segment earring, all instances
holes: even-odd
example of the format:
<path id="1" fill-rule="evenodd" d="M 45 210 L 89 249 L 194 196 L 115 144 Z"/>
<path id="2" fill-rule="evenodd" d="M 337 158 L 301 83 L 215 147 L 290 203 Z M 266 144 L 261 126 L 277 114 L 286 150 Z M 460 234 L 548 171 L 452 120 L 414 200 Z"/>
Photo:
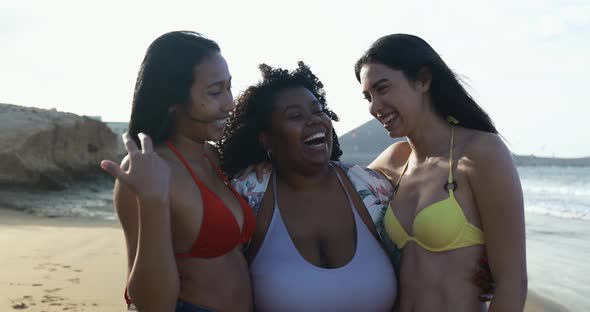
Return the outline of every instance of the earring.
<path id="1" fill-rule="evenodd" d="M 269 160 L 272 160 L 272 153 L 270 148 L 266 150 L 266 153 Z"/>

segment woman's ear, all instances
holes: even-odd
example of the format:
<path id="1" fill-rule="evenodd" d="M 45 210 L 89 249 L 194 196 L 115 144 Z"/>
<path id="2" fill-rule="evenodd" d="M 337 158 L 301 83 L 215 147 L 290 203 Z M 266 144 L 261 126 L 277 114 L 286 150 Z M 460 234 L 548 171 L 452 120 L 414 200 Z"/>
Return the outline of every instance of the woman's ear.
<path id="1" fill-rule="evenodd" d="M 272 148 L 270 140 L 270 136 L 266 133 L 262 131 L 259 135 L 259 143 L 262 148 L 265 152 L 268 158 L 268 161 L 272 161 Z"/>
<path id="2" fill-rule="evenodd" d="M 416 86 L 418 90 L 424 93 L 425 93 L 430 90 L 429 89 L 432 81 L 432 73 L 429 68 L 425 67 L 422 67 L 418 73 L 418 78 Z"/>

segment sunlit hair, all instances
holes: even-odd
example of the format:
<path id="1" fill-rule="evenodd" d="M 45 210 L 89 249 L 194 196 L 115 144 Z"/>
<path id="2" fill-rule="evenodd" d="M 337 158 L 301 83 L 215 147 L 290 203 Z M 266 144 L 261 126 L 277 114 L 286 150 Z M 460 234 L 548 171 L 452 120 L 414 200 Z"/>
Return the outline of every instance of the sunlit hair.
<path id="1" fill-rule="evenodd" d="M 458 77 L 445 63 L 436 51 L 424 40 L 416 36 L 405 34 L 392 34 L 378 39 L 355 64 L 355 72 L 356 78 L 360 83 L 360 71 L 363 65 L 370 64 L 382 64 L 392 69 L 402 71 L 406 78 L 413 83 L 419 79 L 419 73 L 424 69 L 428 70 L 431 74 L 432 79 L 429 91 L 431 96 L 433 108 L 436 114 L 446 121 L 450 117 L 458 122 L 460 126 L 492 133 L 497 133 L 495 126 L 486 112 L 477 104 L 460 83 Z"/>
<path id="2" fill-rule="evenodd" d="M 204 59 L 212 54 L 220 52 L 219 46 L 213 41 L 204 37 L 198 33 L 190 31 L 174 31 L 165 34 L 156 39 L 149 47 L 140 68 L 135 87 L 131 116 L 129 124 L 129 132 L 133 139 L 139 144 L 137 134 L 141 132 L 148 134 L 155 144 L 159 143 L 167 139 L 171 134 L 173 122 L 173 115 L 170 108 L 176 105 L 190 105 L 190 90 L 195 78 L 195 67 L 201 63 Z"/>

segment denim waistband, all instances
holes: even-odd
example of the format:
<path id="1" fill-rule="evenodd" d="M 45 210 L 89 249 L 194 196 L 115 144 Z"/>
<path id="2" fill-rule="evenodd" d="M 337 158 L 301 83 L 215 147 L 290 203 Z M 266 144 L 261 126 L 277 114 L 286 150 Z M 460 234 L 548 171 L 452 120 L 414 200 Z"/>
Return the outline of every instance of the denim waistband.
<path id="1" fill-rule="evenodd" d="M 216 312 L 212 310 L 198 305 L 183 301 L 179 299 L 178 298 L 176 305 L 175 312 Z M 136 307 L 132 304 L 128 304 L 128 310 L 126 311 L 138 311 Z"/>
<path id="2" fill-rule="evenodd" d="M 214 312 L 213 310 L 198 305 L 183 301 L 179 299 L 178 298 L 176 305 L 176 307 L 175 312 Z"/>

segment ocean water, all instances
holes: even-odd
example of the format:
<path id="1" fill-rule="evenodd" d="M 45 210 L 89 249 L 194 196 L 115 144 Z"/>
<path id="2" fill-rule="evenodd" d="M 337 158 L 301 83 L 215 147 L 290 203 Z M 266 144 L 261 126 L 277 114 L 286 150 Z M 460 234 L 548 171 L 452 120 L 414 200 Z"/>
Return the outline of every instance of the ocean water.
<path id="1" fill-rule="evenodd" d="M 590 311 L 590 167 L 519 167 L 518 171 L 521 179 L 525 201 L 527 249 L 527 265 L 530 289 L 559 303 L 571 311 Z"/>
<path id="2" fill-rule="evenodd" d="M 552 216 L 560 218 L 573 219 L 590 220 L 590 167 L 519 167 L 518 170 L 522 184 L 525 202 L 525 212 L 532 214 Z"/>
<path id="3" fill-rule="evenodd" d="M 559 219 L 570 219 L 590 221 L 590 167 L 518 167 L 523 190 L 526 215 L 532 215 L 551 216 Z M 0 207 L 6 207 L 30 212 L 42 216 L 58 217 L 63 216 L 70 216 L 93 217 L 111 219 L 115 218 L 112 198 L 113 180 L 101 178 L 100 180 L 81 182 L 61 191 L 26 190 L 26 189 L 0 187 Z"/>
<path id="4" fill-rule="evenodd" d="M 553 216 L 528 214 L 526 219 L 527 268 L 529 289 L 562 305 L 572 311 L 590 311 L 590 260 L 590 221 L 577 219 L 560 219 Z"/>
<path id="5" fill-rule="evenodd" d="M 69 217 L 100 218 L 110 220 L 116 220 L 116 215 L 113 206 L 113 193 L 114 181 L 110 179 L 101 178 L 95 181 L 90 181 L 80 182 L 60 191 L 50 191 L 39 189 L 35 189 L 8 187 L 0 187 L 0 208 L 6 208 L 24 211 L 36 215 L 44 217 Z"/>

